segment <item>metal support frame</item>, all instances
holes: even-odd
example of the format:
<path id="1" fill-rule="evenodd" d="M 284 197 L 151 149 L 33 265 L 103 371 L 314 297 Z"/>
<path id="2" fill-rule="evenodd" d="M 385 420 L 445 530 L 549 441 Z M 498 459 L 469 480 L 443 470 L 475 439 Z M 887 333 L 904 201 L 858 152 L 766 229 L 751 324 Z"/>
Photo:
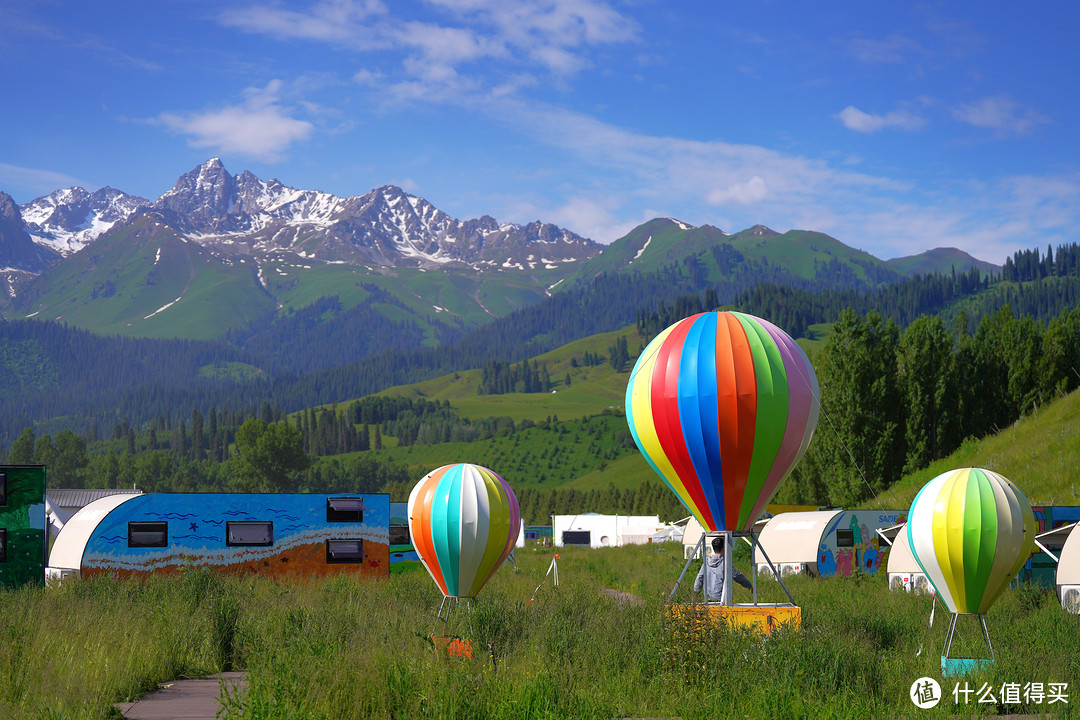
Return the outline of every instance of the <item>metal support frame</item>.
<path id="1" fill-rule="evenodd" d="M 731 600 L 732 586 L 732 539 L 739 536 L 753 548 L 759 548 L 761 552 L 792 606 L 795 606 L 795 601 L 783 582 L 776 566 L 772 563 L 757 536 L 754 532 L 717 531 L 703 533 L 696 546 L 694 551 L 688 559 L 676 583 L 668 597 L 668 602 L 672 601 L 691 564 L 700 552 L 704 563 L 705 559 L 704 545 L 706 537 L 713 536 L 721 536 L 725 538 L 725 574 L 724 595 L 719 603 L 708 601 L 706 593 L 705 601 L 701 604 L 728 606 L 734 605 Z M 752 576 L 751 580 L 754 606 L 758 606 L 757 585 L 757 563 L 752 560 L 751 565 Z"/>
<path id="2" fill-rule="evenodd" d="M 961 615 L 976 615 L 980 620 L 984 638 L 990 651 L 990 661 L 995 660 L 994 650 L 989 636 L 984 613 L 953 613 L 949 629 L 947 633 L 944 651 L 943 658 L 949 658 L 958 620 Z"/>
<path id="3" fill-rule="evenodd" d="M 445 623 L 449 622 L 451 609 L 456 606 L 461 608 L 461 598 L 457 597 L 445 596 L 444 597 L 438 609 L 434 625 L 431 634 L 433 638 L 438 627 L 438 623 L 441 619 Z M 471 600 L 466 598 L 466 608 L 471 610 Z M 445 608 L 445 618 L 443 616 Z"/>

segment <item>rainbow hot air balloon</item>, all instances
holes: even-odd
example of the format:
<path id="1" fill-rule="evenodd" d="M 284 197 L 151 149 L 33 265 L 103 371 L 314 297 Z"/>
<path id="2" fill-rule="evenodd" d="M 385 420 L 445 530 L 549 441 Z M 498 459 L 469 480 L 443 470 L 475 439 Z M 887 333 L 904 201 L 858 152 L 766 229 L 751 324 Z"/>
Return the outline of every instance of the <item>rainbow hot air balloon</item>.
<path id="1" fill-rule="evenodd" d="M 506 481 L 491 470 L 475 465 L 462 463 L 443 466 L 433 471 L 420 480 L 411 492 L 407 508 L 411 539 L 418 555 L 445 597 L 473 598 L 513 549 L 520 529 L 520 511 L 516 497 Z"/>
<path id="2" fill-rule="evenodd" d="M 992 471 L 976 468 L 964 468 L 943 473 L 926 484 L 915 498 L 908 515 L 907 534 L 912 553 L 944 603 L 952 613 L 985 613 L 1021 568 L 1033 551 L 1035 534 L 1034 516 L 1024 493 L 1008 479 Z"/>
<path id="3" fill-rule="evenodd" d="M 627 388 L 626 411 L 631 434 L 646 459 L 706 531 L 747 531 L 809 445 L 819 414 L 818 380 L 807 356 L 790 336 L 766 320 L 738 312 L 711 312 L 688 317 L 665 329 L 649 344 L 636 363 Z"/>

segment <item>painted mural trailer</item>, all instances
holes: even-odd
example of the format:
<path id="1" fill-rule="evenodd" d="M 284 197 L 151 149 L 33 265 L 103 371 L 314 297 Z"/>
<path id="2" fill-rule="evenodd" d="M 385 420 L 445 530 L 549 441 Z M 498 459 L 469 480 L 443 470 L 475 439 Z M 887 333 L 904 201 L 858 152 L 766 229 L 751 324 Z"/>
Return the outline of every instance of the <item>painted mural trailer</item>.
<path id="1" fill-rule="evenodd" d="M 769 558 L 777 567 L 781 574 L 806 573 L 819 577 L 850 576 L 858 572 L 867 575 L 876 575 L 884 559 L 887 545 L 877 534 L 877 530 L 893 526 L 905 521 L 908 512 L 897 510 L 851 511 L 836 509 L 807 512 L 782 513 L 771 518 L 760 533 L 759 540 Z M 759 576 L 769 576 L 771 572 L 760 549 L 755 549 L 755 562 L 758 566 Z"/>
<path id="2" fill-rule="evenodd" d="M 154 494 L 111 496 L 89 503 L 70 519 L 58 535 L 49 558 L 47 573 L 50 579 L 104 575 L 119 577 L 176 572 L 195 567 L 208 567 L 226 572 L 259 574 L 275 578 L 293 578 L 347 574 L 384 578 L 389 575 L 389 496 L 384 494 Z"/>
<path id="3" fill-rule="evenodd" d="M 13 588 L 25 585 L 43 585 L 48 539 L 46 528 L 45 492 L 46 488 L 46 467 L 39 465 L 0 465 L 0 588 Z"/>

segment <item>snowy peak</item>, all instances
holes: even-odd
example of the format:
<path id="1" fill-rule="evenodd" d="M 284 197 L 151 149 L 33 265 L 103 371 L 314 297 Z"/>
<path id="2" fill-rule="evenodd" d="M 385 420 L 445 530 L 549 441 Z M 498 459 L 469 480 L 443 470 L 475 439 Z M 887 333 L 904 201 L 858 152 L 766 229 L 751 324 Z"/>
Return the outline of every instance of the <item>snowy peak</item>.
<path id="1" fill-rule="evenodd" d="M 554 267 L 587 259 L 601 252 L 599 245 L 562 228 L 537 221 L 523 226 L 495 221 L 490 215 L 462 222 L 420 197 L 412 195 L 395 185 L 383 185 L 361 196 L 339 197 L 321 191 L 292 188 L 275 179 L 265 181 L 246 170 L 233 177 L 219 158 L 212 158 L 179 177 L 173 187 L 152 202 L 107 187 L 90 194 L 80 187 L 59 190 L 22 207 L 20 212 L 35 243 L 66 256 L 81 249 L 108 230 L 148 212 L 187 239 L 198 243 L 218 257 L 263 259 L 289 253 L 317 262 L 338 262 L 386 266 L 437 266 L 451 264 L 481 269 Z"/>
<path id="2" fill-rule="evenodd" d="M 66 256 L 81 249 L 149 203 L 146 199 L 124 193 L 111 187 L 104 187 L 90 194 L 79 186 L 55 191 L 20 207 L 22 217 L 32 238 L 37 244 L 61 255 Z"/>
<path id="3" fill-rule="evenodd" d="M 394 185 L 383 185 L 363 195 L 341 198 L 324 192 L 291 188 L 276 179 L 264 181 L 248 171 L 232 177 L 216 157 L 180 177 L 175 186 L 155 202 L 151 209 L 168 224 L 219 255 L 267 256 L 288 251 L 314 261 L 360 263 L 387 266 L 436 266 L 451 263 L 476 267 L 491 266 L 530 269 L 587 259 L 600 251 L 599 245 L 556 226 L 537 222 L 524 226 L 500 224 L 488 215 L 476 220 L 461 221 L 436 208 L 433 204 Z"/>

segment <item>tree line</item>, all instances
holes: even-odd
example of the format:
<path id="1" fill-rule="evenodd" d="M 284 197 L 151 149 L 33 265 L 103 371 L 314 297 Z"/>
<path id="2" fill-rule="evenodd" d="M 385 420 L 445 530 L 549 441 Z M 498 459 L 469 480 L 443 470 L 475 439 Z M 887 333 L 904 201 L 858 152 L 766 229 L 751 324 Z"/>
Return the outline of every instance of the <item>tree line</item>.
<path id="1" fill-rule="evenodd" d="M 1030 315 L 1015 316 L 1008 306 L 981 318 L 973 335 L 967 332 L 968 319 L 961 314 L 951 329 L 937 316 L 920 316 L 902 331 L 895 322 L 874 311 L 861 316 L 850 310 L 844 311 L 814 363 L 820 385 L 821 416 L 813 443 L 782 492 L 787 501 L 850 507 L 889 487 L 904 474 L 920 469 L 956 450 L 966 438 L 980 438 L 999 431 L 1039 406 L 1080 387 L 1080 308 L 1073 307 L 1043 326 Z"/>

